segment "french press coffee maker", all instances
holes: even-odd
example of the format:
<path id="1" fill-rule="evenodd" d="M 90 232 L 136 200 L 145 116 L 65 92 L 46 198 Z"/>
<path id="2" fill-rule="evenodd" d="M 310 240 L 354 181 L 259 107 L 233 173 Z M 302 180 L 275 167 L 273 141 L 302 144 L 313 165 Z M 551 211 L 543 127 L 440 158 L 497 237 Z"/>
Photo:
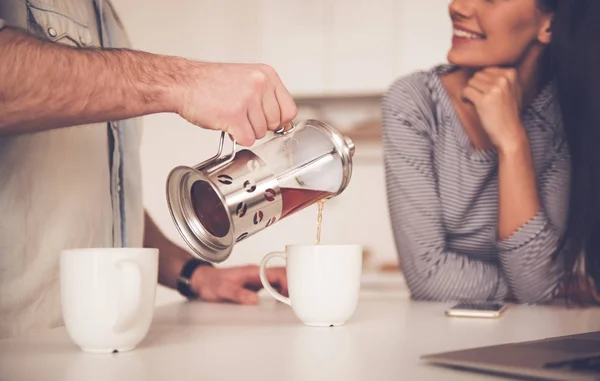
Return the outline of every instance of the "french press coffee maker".
<path id="1" fill-rule="evenodd" d="M 251 148 L 238 148 L 234 141 L 232 151 L 224 154 L 225 133 L 221 134 L 218 150 L 215 156 L 193 167 L 181 166 L 174 168 L 168 176 L 167 185 L 167 200 L 171 215 L 179 232 L 198 258 L 214 263 L 220 263 L 228 258 L 235 244 L 318 201 L 334 197 L 344 191 L 351 178 L 354 149 L 353 142 L 325 123 L 315 120 L 307 120 L 295 125 L 291 123 L 275 132 L 271 138 Z"/>

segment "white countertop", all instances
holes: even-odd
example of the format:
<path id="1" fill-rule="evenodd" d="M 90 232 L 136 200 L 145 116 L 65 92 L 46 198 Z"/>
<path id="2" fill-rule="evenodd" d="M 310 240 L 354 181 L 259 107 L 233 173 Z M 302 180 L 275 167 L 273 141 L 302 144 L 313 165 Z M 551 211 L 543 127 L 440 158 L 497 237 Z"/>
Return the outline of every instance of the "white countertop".
<path id="1" fill-rule="evenodd" d="M 290 308 L 264 295 L 259 306 L 241 306 L 229 304 L 188 303 L 175 296 L 174 301 L 157 308 L 149 334 L 136 350 L 127 353 L 104 355 L 82 353 L 70 340 L 63 327 L 18 339 L 0 340 L 0 380 L 134 381 L 139 380 L 213 381 L 244 380 L 278 381 L 291 380 L 305 381 L 368 380 L 380 381 L 417 380 L 463 380 L 500 379 L 479 374 L 446 369 L 425 364 L 420 359 L 421 355 L 430 353 L 600 330 L 600 309 L 566 309 L 562 305 L 537 307 L 511 305 L 503 317 L 495 320 L 447 318 L 443 311 L 449 304 L 410 301 L 399 277 L 366 277 L 362 289 L 362 296 L 356 313 L 346 326 L 334 328 L 314 328 L 303 326 L 296 318 Z"/>

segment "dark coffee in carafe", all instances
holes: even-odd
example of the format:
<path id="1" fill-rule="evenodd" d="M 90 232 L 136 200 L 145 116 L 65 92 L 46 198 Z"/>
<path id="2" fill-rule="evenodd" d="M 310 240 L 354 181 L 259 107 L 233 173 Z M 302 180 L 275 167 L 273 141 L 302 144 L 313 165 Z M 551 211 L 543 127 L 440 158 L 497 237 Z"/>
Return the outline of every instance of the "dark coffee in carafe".
<path id="1" fill-rule="evenodd" d="M 230 229 L 228 214 L 218 196 L 209 184 L 203 181 L 196 181 L 193 185 L 191 191 L 191 196 L 194 210 L 201 224 L 212 234 L 218 237 L 224 237 Z M 330 192 L 306 189 L 288 188 L 280 188 L 281 192 L 282 206 L 282 211 L 279 220 L 283 219 L 289 215 L 293 214 L 333 194 Z"/>

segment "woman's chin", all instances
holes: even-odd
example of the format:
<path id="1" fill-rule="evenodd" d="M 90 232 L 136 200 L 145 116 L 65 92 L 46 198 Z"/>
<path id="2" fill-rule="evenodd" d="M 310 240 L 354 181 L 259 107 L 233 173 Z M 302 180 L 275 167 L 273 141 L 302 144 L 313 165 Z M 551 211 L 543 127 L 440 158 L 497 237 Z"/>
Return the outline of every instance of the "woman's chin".
<path id="1" fill-rule="evenodd" d="M 471 59 L 463 57 L 459 57 L 453 56 L 450 53 L 447 57 L 448 63 L 454 66 L 458 66 L 460 67 L 476 69 L 489 66 L 493 66 L 491 64 L 478 60 Z"/>
<path id="2" fill-rule="evenodd" d="M 465 52 L 462 52 L 451 49 L 447 55 L 447 59 L 450 64 L 463 67 L 476 68 L 488 66 L 492 66 L 490 62 L 482 57 L 477 57 L 476 55 Z"/>
<path id="3" fill-rule="evenodd" d="M 458 52 L 451 50 L 447 55 L 447 61 L 452 65 L 467 68 L 475 69 L 479 69 L 488 67 L 505 66 L 510 66 L 512 61 L 510 60 L 503 61 L 501 60 L 490 60 L 489 57 L 481 57 L 481 55 L 469 54 L 465 52 Z"/>

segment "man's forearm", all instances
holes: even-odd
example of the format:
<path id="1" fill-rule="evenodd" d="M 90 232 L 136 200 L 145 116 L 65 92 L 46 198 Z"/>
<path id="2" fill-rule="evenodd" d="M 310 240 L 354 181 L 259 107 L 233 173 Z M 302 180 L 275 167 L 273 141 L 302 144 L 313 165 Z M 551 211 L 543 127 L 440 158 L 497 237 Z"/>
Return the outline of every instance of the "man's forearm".
<path id="1" fill-rule="evenodd" d="M 147 212 L 145 212 L 144 247 L 155 248 L 159 249 L 159 270 L 158 279 L 160 284 L 173 288 L 177 288 L 177 279 L 185 263 L 193 257 L 188 252 L 171 241 L 163 234 Z"/>
<path id="2" fill-rule="evenodd" d="M 159 251 L 159 270 L 158 279 L 159 283 L 172 288 L 176 288 L 176 284 L 178 275 L 186 261 L 190 258 L 190 255 L 166 238 L 147 212 L 145 212 L 144 247 L 157 248 Z"/>
<path id="3" fill-rule="evenodd" d="M 135 51 L 116 49 L 78 49 L 42 40 L 16 29 L 5 29 L 0 32 L 0 134 L 15 134 L 96 122 L 123 119 L 152 113 L 176 111 L 173 105 L 174 90 L 179 80 L 177 67 L 187 63 L 183 59 L 161 56 Z"/>

